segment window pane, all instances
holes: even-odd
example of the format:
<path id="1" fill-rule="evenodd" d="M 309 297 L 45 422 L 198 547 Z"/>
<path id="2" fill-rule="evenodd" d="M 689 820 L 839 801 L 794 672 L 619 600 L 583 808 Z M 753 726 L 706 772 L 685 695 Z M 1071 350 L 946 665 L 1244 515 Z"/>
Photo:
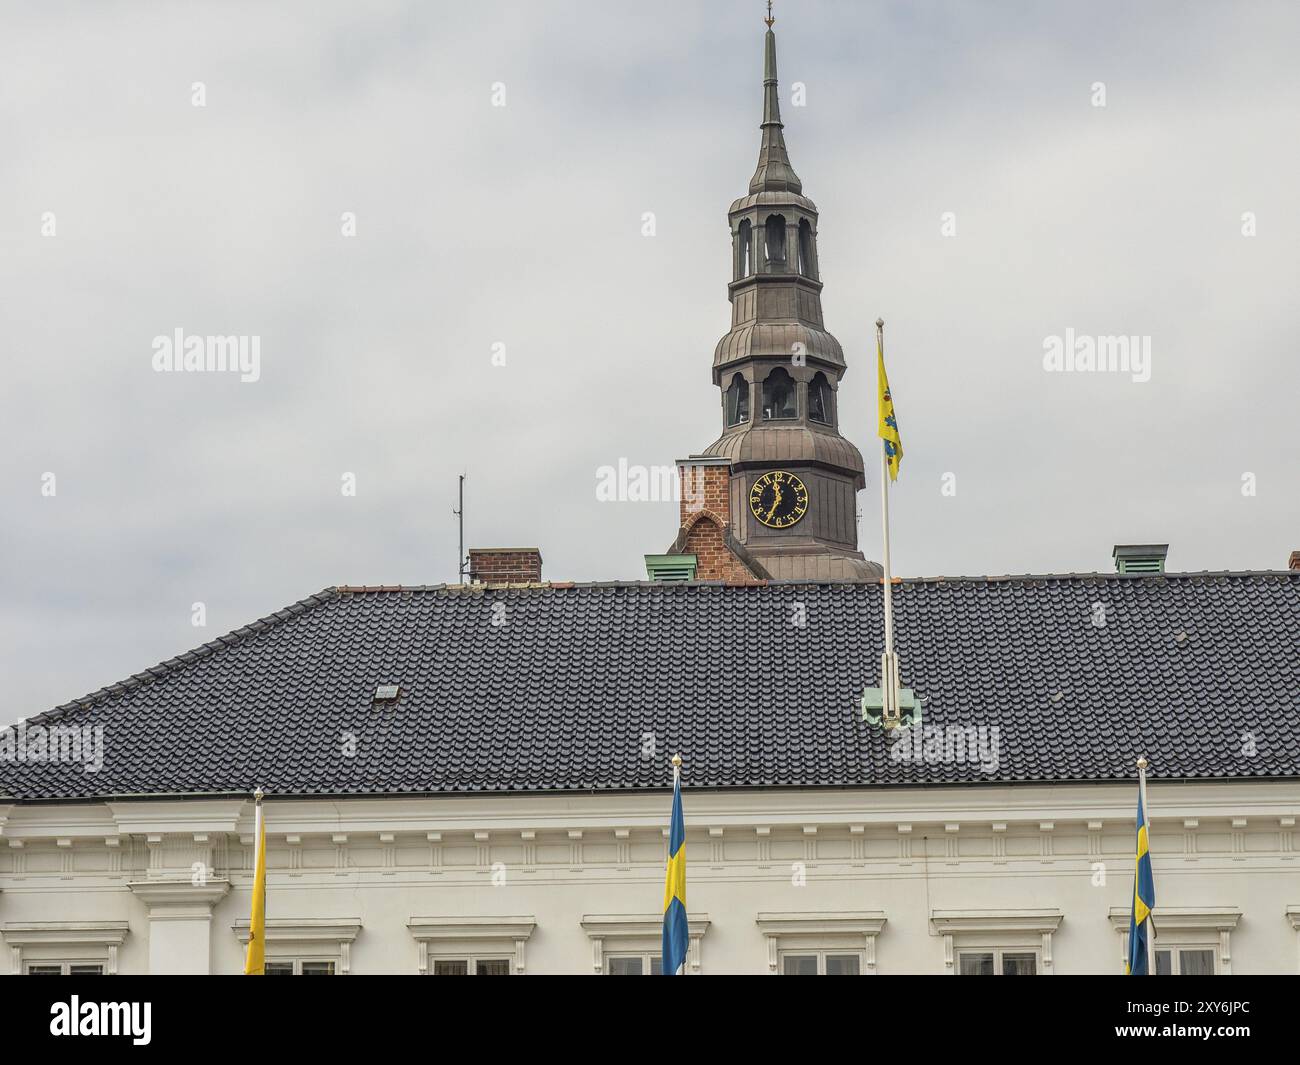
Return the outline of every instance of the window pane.
<path id="1" fill-rule="evenodd" d="M 1181 975 L 1214 975 L 1213 950 L 1180 950 L 1179 967 Z"/>
<path id="2" fill-rule="evenodd" d="M 663 975 L 663 962 L 662 955 L 653 955 L 651 958 L 651 975 Z"/>
<path id="3" fill-rule="evenodd" d="M 335 964 L 331 961 L 311 961 L 302 963 L 302 975 L 334 975 L 335 969 Z"/>
<path id="4" fill-rule="evenodd" d="M 476 962 L 475 969 L 475 974 L 497 976 L 509 975 L 509 961 L 505 959 L 481 959 Z"/>
<path id="5" fill-rule="evenodd" d="M 643 963 L 641 957 L 610 957 L 608 961 L 608 975 L 643 975 Z"/>
<path id="6" fill-rule="evenodd" d="M 964 953 L 959 956 L 959 975 L 994 975 L 994 957 L 991 953 Z"/>
<path id="7" fill-rule="evenodd" d="M 264 975 L 293 975 L 293 964 L 290 962 L 266 962 L 264 966 Z"/>
<path id="8" fill-rule="evenodd" d="M 73 964 L 70 967 L 70 975 L 103 975 L 103 966 L 98 964 Z"/>
<path id="9" fill-rule="evenodd" d="M 1172 975 L 1172 965 L 1171 952 L 1167 950 L 1155 951 L 1156 971 L 1155 975 Z"/>
<path id="10" fill-rule="evenodd" d="M 818 975 L 817 959 L 816 955 L 785 955 L 783 959 L 783 975 Z"/>
<path id="11" fill-rule="evenodd" d="M 468 975 L 468 962 L 463 959 L 444 959 L 434 961 L 434 975 Z"/>
<path id="12" fill-rule="evenodd" d="M 1002 975 L 1036 975 L 1036 955 L 1032 953 L 1004 953 L 1002 957 Z"/>
<path id="13" fill-rule="evenodd" d="M 860 975 L 860 957 L 856 954 L 827 954 L 826 959 L 826 975 Z"/>
<path id="14" fill-rule="evenodd" d="M 54 965 L 28 965 L 26 970 L 28 975 L 62 975 L 61 965 Z"/>

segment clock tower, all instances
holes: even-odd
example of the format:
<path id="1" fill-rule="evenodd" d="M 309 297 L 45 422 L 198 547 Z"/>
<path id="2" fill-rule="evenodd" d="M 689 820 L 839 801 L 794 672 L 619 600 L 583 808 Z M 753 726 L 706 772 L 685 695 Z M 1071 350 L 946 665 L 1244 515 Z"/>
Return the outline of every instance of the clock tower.
<path id="1" fill-rule="evenodd" d="M 839 433 L 838 387 L 847 369 L 841 344 L 824 326 L 818 258 L 818 212 L 790 163 L 780 119 L 775 36 L 770 15 L 764 45 L 763 112 L 758 163 L 746 194 L 732 203 L 728 212 L 732 251 L 731 329 L 716 345 L 712 372 L 721 400 L 723 434 L 698 457 L 728 462 L 726 533 L 753 570 L 777 579 L 879 579 L 881 567 L 865 559 L 857 547 L 856 492 L 866 486 L 861 452 Z"/>

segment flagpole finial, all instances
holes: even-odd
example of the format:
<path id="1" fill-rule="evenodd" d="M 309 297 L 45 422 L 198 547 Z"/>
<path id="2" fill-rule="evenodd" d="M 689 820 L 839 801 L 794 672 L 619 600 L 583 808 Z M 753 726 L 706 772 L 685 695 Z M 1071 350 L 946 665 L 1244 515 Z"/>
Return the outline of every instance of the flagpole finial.
<path id="1" fill-rule="evenodd" d="M 775 19 L 772 13 L 772 0 L 767 0 L 767 15 L 764 20 L 769 29 L 773 26 Z"/>
<path id="2" fill-rule="evenodd" d="M 878 329 L 883 329 L 885 323 L 883 318 L 877 318 L 875 323 Z"/>
<path id="3" fill-rule="evenodd" d="M 1145 771 L 1148 767 L 1148 761 L 1144 755 L 1137 758 L 1136 765 L 1140 771 Z"/>
<path id="4" fill-rule="evenodd" d="M 263 789 L 260 786 L 255 790 L 254 795 L 255 800 L 258 804 L 262 802 L 264 795 Z"/>
<path id="5" fill-rule="evenodd" d="M 670 761 L 675 770 L 680 769 L 683 760 L 679 754 L 675 753 Z"/>

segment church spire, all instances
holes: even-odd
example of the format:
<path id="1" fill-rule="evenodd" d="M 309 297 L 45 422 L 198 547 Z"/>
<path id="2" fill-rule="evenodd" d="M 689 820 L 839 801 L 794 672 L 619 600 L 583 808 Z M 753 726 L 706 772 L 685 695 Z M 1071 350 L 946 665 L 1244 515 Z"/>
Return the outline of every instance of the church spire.
<path id="1" fill-rule="evenodd" d="M 749 185 L 750 194 L 768 191 L 786 191 L 798 194 L 802 193 L 802 185 L 789 160 L 783 134 L 783 125 L 780 118 L 775 36 L 772 26 L 775 20 L 771 14 L 771 4 L 769 0 L 766 24 L 764 63 L 764 103 L 761 144 L 757 167 Z"/>

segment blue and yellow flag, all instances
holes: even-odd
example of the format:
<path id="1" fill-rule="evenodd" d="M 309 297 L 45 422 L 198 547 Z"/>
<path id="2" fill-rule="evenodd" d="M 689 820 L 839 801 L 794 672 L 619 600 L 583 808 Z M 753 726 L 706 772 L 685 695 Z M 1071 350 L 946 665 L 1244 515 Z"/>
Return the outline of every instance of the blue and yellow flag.
<path id="1" fill-rule="evenodd" d="M 675 773 L 667 862 L 662 943 L 662 972 L 666 975 L 680 975 L 685 973 L 685 964 L 689 941 L 686 901 L 686 861 L 684 819 L 681 799 L 679 774 Z"/>
<path id="2" fill-rule="evenodd" d="M 883 446 L 886 454 L 891 481 L 897 480 L 903 450 L 884 362 L 882 336 L 878 332 L 878 391 L 879 423 L 878 434 L 884 442 Z"/>
<path id="3" fill-rule="evenodd" d="M 1149 847 L 1149 840 L 1144 779 L 1140 779 L 1136 826 L 1136 861 L 1134 889 L 1130 920 L 1128 958 L 1126 969 L 1127 975 L 1149 975 L 1148 954 L 1148 943 L 1151 932 L 1151 914 L 1155 904 L 1155 891 Z"/>

